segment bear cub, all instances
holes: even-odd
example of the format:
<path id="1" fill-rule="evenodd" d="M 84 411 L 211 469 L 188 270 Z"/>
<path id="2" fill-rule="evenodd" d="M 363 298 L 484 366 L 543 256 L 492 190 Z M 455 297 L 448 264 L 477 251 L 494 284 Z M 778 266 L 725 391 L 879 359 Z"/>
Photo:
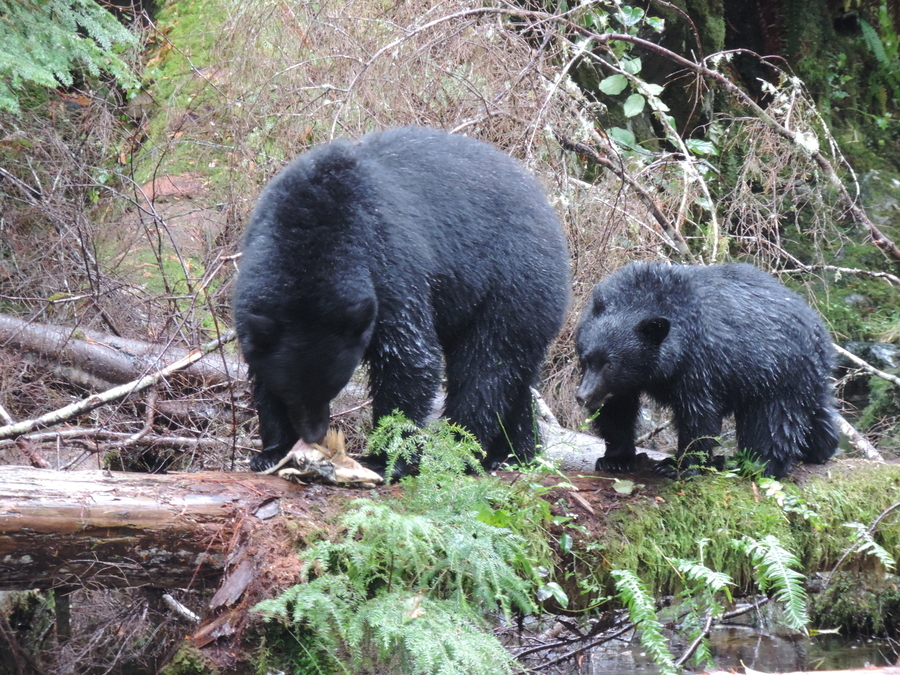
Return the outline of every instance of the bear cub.
<path id="1" fill-rule="evenodd" d="M 597 461 L 596 469 L 616 472 L 633 470 L 635 462 L 635 432 L 642 392 L 671 409 L 679 437 L 676 457 L 659 468 L 670 475 L 710 461 L 725 415 L 734 414 L 738 448 L 748 450 L 765 463 L 765 475 L 780 478 L 788 473 L 796 461 L 823 463 L 834 455 L 838 444 L 835 404 L 828 379 L 833 369 L 833 349 L 829 335 L 817 314 L 797 295 L 755 267 L 745 264 L 687 266 L 640 262 L 627 265 L 597 285 L 577 329 L 577 350 L 584 375 L 576 396 L 589 412 L 597 413 L 591 425 L 606 442 L 606 455 Z"/>
<path id="2" fill-rule="evenodd" d="M 318 444 L 329 426 L 330 404 L 362 361 L 367 364 L 375 421 L 397 409 L 417 424 L 424 424 L 445 374 L 446 381 L 445 417 L 472 432 L 486 452 L 485 467 L 497 465 L 512 452 L 519 460 L 529 460 L 536 450 L 530 388 L 536 381 L 547 347 L 562 326 L 569 290 L 568 254 L 561 227 L 538 182 L 509 156 L 482 142 L 436 130 L 411 127 L 370 134 L 357 141 L 338 140 L 301 154 L 263 189 L 246 232 L 233 301 L 236 330 L 253 382 L 263 450 L 250 461 L 252 470 L 263 471 L 276 464 L 299 439 Z M 416 470 L 406 465 L 397 467 L 397 477 Z"/>

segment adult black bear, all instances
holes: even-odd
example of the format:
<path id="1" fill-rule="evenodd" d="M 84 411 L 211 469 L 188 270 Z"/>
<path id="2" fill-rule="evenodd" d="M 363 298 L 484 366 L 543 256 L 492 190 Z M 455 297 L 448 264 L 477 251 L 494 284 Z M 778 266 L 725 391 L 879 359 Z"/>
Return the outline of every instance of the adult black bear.
<path id="1" fill-rule="evenodd" d="M 766 463 L 766 475 L 783 477 L 797 461 L 824 463 L 835 453 L 838 441 L 833 398 L 828 380 L 834 362 L 830 337 L 816 313 L 798 296 L 761 271 L 745 263 L 714 266 L 671 266 L 655 263 L 631 263 L 594 287 L 592 302 L 581 317 L 577 333 L 577 348 L 584 375 L 576 396 L 595 416 L 593 428 L 607 443 L 606 455 L 597 461 L 597 470 L 624 471 L 633 469 L 635 454 L 635 428 L 642 392 L 671 409 L 679 437 L 675 466 L 682 468 L 709 461 L 725 415 L 735 415 L 738 448 L 748 449 Z"/>
<path id="2" fill-rule="evenodd" d="M 250 461 L 252 470 L 265 470 L 279 461 L 299 438 L 310 443 L 322 441 L 329 423 L 329 406 L 362 360 L 368 364 L 375 420 L 398 409 L 419 425 L 425 421 L 441 382 L 442 357 L 446 375 L 446 417 L 472 432 L 486 451 L 485 466 L 502 462 L 512 451 L 519 460 L 530 460 L 536 448 L 530 387 L 536 380 L 548 345 L 561 327 L 569 293 L 568 255 L 561 227 L 539 184 L 510 157 L 479 141 L 435 130 L 411 127 L 370 134 L 355 142 L 339 140 L 302 154 L 269 183 L 260 197 L 246 233 L 234 299 L 234 316 L 240 344 L 251 373 L 264 450 Z"/>

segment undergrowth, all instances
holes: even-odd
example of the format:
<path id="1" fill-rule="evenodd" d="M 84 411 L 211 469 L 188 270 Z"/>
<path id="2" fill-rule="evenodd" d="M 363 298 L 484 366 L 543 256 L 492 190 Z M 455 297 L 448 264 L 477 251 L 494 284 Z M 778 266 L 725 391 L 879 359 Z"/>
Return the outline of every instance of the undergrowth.
<path id="1" fill-rule="evenodd" d="M 545 535 L 540 532 L 547 512 L 546 503 L 488 476 L 471 477 L 466 471 L 480 473 L 479 447 L 470 435 L 442 420 L 420 431 L 400 417 L 386 419 L 371 439 L 374 447 L 386 450 L 392 459 L 416 449 L 421 476 L 402 480 L 402 494 L 391 498 L 355 500 L 341 520 L 345 531 L 338 541 L 323 541 L 303 552 L 303 582 L 255 608 L 269 619 L 282 621 L 303 646 L 308 672 L 384 672 L 464 674 L 513 672 L 513 659 L 488 629 L 487 616 L 498 611 L 505 616 L 536 611 L 536 594 L 543 584 L 539 569 L 551 566 Z M 515 515 L 505 527 L 492 524 L 498 511 Z"/>

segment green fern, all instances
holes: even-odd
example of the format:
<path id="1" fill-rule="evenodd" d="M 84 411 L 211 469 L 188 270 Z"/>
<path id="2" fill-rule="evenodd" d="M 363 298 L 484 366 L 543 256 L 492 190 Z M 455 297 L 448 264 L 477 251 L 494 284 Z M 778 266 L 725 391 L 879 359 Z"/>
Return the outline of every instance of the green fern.
<path id="1" fill-rule="evenodd" d="M 420 431 L 400 417 L 389 420 L 376 440 L 391 453 L 413 451 L 419 456 L 421 476 L 404 479 L 402 496 L 394 499 L 356 499 L 340 521 L 345 529 L 340 541 L 322 541 L 303 552 L 302 582 L 276 598 L 259 604 L 255 609 L 315 638 L 316 653 L 329 655 L 330 665 L 361 673 L 366 670 L 365 658 L 373 652 L 381 670 L 395 668 L 408 673 L 511 673 L 513 660 L 485 627 L 484 612 L 499 610 L 508 617 L 514 612 L 534 612 L 537 586 L 544 583 L 535 572 L 545 561 L 527 539 L 514 531 L 513 522 L 530 519 L 533 526 L 541 524 L 543 510 L 523 508 L 509 487 L 492 478 L 473 479 L 465 474 L 477 460 L 472 440 L 442 420 Z M 509 527 L 487 522 L 482 514 L 509 513 Z"/>
<path id="2" fill-rule="evenodd" d="M 27 83 L 51 88 L 72 85 L 74 71 L 83 70 L 96 77 L 103 71 L 115 76 L 127 89 L 137 88 L 138 83 L 134 73 L 119 55 L 124 48 L 136 45 L 136 39 L 111 14 L 92 0 L 43 0 L 39 2 L 21 2 L 14 0 L 0 0 L 0 109 L 15 113 L 19 111 L 19 94 Z"/>
<path id="3" fill-rule="evenodd" d="M 879 67 L 870 75 L 870 85 L 875 88 L 886 86 L 890 88 L 895 103 L 900 102 L 900 41 L 896 32 L 886 3 L 883 2 L 878 10 L 879 30 L 864 19 L 860 19 L 859 23 L 864 42 L 875 57 Z M 882 107 L 885 108 L 886 100 L 882 100 Z"/>
<path id="4" fill-rule="evenodd" d="M 639 578 L 632 572 L 628 570 L 614 570 L 610 573 L 614 579 L 619 598 L 628 609 L 631 620 L 640 631 L 640 638 L 643 645 L 653 660 L 660 668 L 662 675 L 676 675 L 680 672 L 674 663 L 665 638 L 662 633 L 662 626 L 656 617 L 655 601 Z"/>
<path id="5" fill-rule="evenodd" d="M 754 540 L 746 536 L 741 540 L 733 540 L 734 545 L 748 555 L 753 562 L 755 580 L 763 593 L 770 588 L 774 589 L 773 598 L 783 604 L 785 624 L 806 634 L 809 621 L 807 608 L 808 600 L 802 584 L 804 576 L 793 568 L 799 567 L 799 561 L 794 554 L 784 548 L 775 536 L 769 535 L 760 540 Z"/>
<path id="6" fill-rule="evenodd" d="M 673 565 L 681 577 L 685 587 L 680 595 L 686 613 L 680 623 L 689 643 L 693 644 L 697 642 L 692 661 L 699 666 L 712 665 L 712 659 L 706 635 L 708 623 L 724 613 L 724 607 L 717 597 L 722 594 L 728 603 L 732 601 L 730 588 L 734 583 L 729 575 L 709 569 L 701 562 L 689 560 L 667 558 L 668 562 Z M 706 540 L 701 540 L 701 553 Z"/>
<path id="7" fill-rule="evenodd" d="M 857 539 L 852 548 L 851 553 L 866 554 L 874 556 L 883 564 L 887 571 L 893 571 L 896 566 L 896 562 L 889 552 L 876 542 L 866 526 L 857 522 L 845 523 L 845 526 L 854 529 L 857 535 Z"/>
<path id="8" fill-rule="evenodd" d="M 418 462 L 420 475 L 431 484 L 438 483 L 447 476 L 461 476 L 470 472 L 483 475 L 484 471 L 479 460 L 485 453 L 471 433 L 441 418 L 427 426 L 427 430 L 420 429 L 396 410 L 392 415 L 383 417 L 368 439 L 370 451 L 385 454 L 389 458 L 386 473 L 390 474 L 398 458 Z"/>

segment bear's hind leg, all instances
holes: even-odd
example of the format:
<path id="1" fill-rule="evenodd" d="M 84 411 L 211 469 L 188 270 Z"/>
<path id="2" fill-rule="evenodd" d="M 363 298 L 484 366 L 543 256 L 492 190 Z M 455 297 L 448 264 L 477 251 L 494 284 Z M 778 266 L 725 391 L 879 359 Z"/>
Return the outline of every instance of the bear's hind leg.
<path id="1" fill-rule="evenodd" d="M 839 440 L 839 432 L 836 417 L 839 413 L 834 409 L 830 394 L 823 394 L 821 398 L 824 399 L 813 411 L 810 417 L 810 427 L 807 432 L 802 450 L 802 458 L 805 462 L 822 464 L 828 461 L 837 451 Z"/>
<path id="2" fill-rule="evenodd" d="M 543 356 L 543 349 L 521 349 L 516 355 L 491 341 L 482 339 L 475 345 L 466 340 L 460 340 L 445 349 L 447 380 L 447 395 L 445 415 L 450 421 L 463 427 L 474 435 L 486 453 L 483 464 L 488 471 L 506 460 L 511 453 L 520 461 L 528 461 L 533 458 L 535 451 L 533 404 L 529 387 L 536 378 Z"/>
<path id="3" fill-rule="evenodd" d="M 805 433 L 803 416 L 792 408 L 787 402 L 776 399 L 755 404 L 744 404 L 735 411 L 736 435 L 739 450 L 746 450 L 765 464 L 765 475 L 779 479 L 787 475 L 795 463 L 802 459 L 802 447 L 805 441 Z"/>

